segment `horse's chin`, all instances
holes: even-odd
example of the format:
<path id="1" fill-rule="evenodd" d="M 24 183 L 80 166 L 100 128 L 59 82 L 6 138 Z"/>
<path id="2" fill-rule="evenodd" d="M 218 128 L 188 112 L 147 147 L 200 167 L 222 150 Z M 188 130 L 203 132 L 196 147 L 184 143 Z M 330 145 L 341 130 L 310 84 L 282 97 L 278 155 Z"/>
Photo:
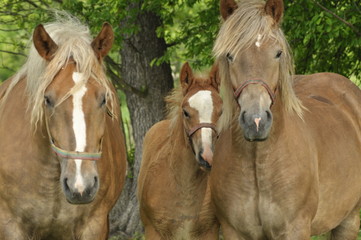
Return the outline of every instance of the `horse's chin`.
<path id="1" fill-rule="evenodd" d="M 244 136 L 245 140 L 251 142 L 260 142 L 264 141 L 268 139 L 268 136 L 264 137 L 257 138 L 253 137 L 249 137 L 245 135 Z"/>
<path id="2" fill-rule="evenodd" d="M 198 162 L 200 169 L 204 171 L 210 171 L 212 167 L 211 164 L 210 164 L 206 161 L 202 159 L 201 158 Z"/>
<path id="3" fill-rule="evenodd" d="M 205 172 L 209 172 L 210 171 L 212 167 L 211 166 L 209 167 L 201 166 L 200 164 L 200 169 Z"/>
<path id="4" fill-rule="evenodd" d="M 241 130 L 243 130 L 243 135 L 245 139 L 246 140 L 250 142 L 258 142 L 267 140 L 269 136 L 270 128 L 264 129 L 264 128 L 258 131 L 257 131 L 253 128 L 246 128 Z M 242 129 L 242 126 L 241 127 Z"/>
<path id="5" fill-rule="evenodd" d="M 66 199 L 68 203 L 75 205 L 79 205 L 90 204 L 95 198 L 94 196 L 93 198 L 84 200 L 85 199 L 79 200 L 71 198 L 69 198 L 67 197 Z"/>

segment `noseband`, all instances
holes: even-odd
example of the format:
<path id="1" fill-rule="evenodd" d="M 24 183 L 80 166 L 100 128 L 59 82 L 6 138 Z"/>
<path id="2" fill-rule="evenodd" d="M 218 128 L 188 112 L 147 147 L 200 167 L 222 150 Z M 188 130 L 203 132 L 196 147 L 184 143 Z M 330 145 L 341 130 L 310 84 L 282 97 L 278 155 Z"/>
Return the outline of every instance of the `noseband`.
<path id="1" fill-rule="evenodd" d="M 271 99 L 271 107 L 275 102 L 277 87 L 275 91 L 272 91 L 268 84 L 262 80 L 260 79 L 251 79 L 253 80 L 248 80 L 241 84 L 234 92 L 234 96 L 236 100 L 237 100 L 242 92 L 248 85 L 253 84 L 259 84 L 263 86 L 267 91 Z"/>
<path id="2" fill-rule="evenodd" d="M 216 125 L 212 123 L 200 123 L 192 128 L 187 132 L 188 140 L 189 138 L 189 143 L 194 154 L 195 154 L 195 151 L 193 146 L 191 140 L 192 135 L 200 129 L 203 128 L 211 128 L 217 135 L 217 139 L 219 136 L 219 135 L 216 128 Z"/>
<path id="3" fill-rule="evenodd" d="M 55 153 L 57 155 L 60 157 L 68 159 L 72 159 L 89 160 L 99 160 L 101 157 L 102 152 L 93 153 L 87 152 L 68 151 L 55 146 L 55 145 L 51 140 L 51 147 L 52 149 Z"/>
<path id="4" fill-rule="evenodd" d="M 90 160 L 98 160 L 101 158 L 102 152 L 98 152 L 94 153 L 90 152 L 86 152 L 70 151 L 62 149 L 58 147 L 54 144 L 52 136 L 51 136 L 48 124 L 48 120 L 45 116 L 45 120 L 46 128 L 49 138 L 51 147 L 55 154 L 60 157 L 68 159 Z"/>
<path id="5" fill-rule="evenodd" d="M 218 134 L 216 127 L 216 125 L 212 123 L 201 123 L 197 125 L 190 129 L 187 133 L 189 140 L 195 132 L 202 128 L 211 128 L 217 135 L 217 139 L 219 135 Z"/>

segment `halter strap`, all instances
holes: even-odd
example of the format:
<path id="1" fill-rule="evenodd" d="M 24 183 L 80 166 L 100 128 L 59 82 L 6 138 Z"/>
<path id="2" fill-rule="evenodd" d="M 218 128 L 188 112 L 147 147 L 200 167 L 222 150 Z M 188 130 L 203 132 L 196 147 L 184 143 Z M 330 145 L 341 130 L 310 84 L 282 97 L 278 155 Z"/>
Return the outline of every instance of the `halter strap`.
<path id="1" fill-rule="evenodd" d="M 218 138 L 218 133 L 216 127 L 216 125 L 212 123 L 201 123 L 197 125 L 190 129 L 187 134 L 190 139 L 192 135 L 197 131 L 202 128 L 211 128 L 217 135 Z"/>
<path id="2" fill-rule="evenodd" d="M 48 134 L 50 142 L 51 147 L 55 154 L 60 157 L 68 159 L 72 159 L 89 160 L 98 160 L 101 158 L 102 152 L 93 153 L 89 152 L 84 152 L 70 151 L 62 149 L 58 147 L 53 143 L 52 136 L 51 136 L 48 124 L 48 119 L 45 117 L 46 130 Z"/>
<path id="3" fill-rule="evenodd" d="M 102 152 L 93 153 L 87 152 L 68 151 L 60 148 L 54 145 L 55 144 L 51 142 L 51 147 L 55 154 L 63 158 L 71 159 L 90 160 L 99 160 L 101 157 Z"/>
<path id="4" fill-rule="evenodd" d="M 248 80 L 243 83 L 234 91 L 234 95 L 235 99 L 239 99 L 238 98 L 242 92 L 248 85 L 253 84 L 259 84 L 263 86 L 267 91 L 271 99 L 271 107 L 275 101 L 276 96 L 275 93 L 277 90 L 277 89 L 274 91 L 273 92 L 267 83 L 260 79 L 250 79 L 252 80 Z"/>

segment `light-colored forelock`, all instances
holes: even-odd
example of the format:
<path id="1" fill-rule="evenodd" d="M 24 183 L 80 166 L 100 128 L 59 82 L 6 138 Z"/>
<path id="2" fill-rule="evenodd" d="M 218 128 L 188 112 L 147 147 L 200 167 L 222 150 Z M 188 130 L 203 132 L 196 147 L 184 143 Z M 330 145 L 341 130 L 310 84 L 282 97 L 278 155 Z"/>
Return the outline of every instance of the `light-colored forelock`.
<path id="1" fill-rule="evenodd" d="M 272 39 L 279 43 L 283 51 L 280 63 L 280 71 L 279 88 L 284 105 L 286 110 L 290 112 L 294 112 L 302 118 L 302 114 L 304 107 L 293 91 L 293 85 L 292 76 L 294 73 L 294 66 L 290 48 L 282 31 L 272 17 L 266 14 L 264 9 L 265 5 L 265 1 L 250 0 L 238 2 L 238 7 L 228 19 L 222 24 L 213 48 L 213 53 L 219 63 L 219 67 L 221 82 L 221 93 L 223 100 L 223 113 L 219 123 L 221 129 L 229 127 L 234 116 L 236 103 L 233 97 L 233 90 L 230 82 L 230 77 L 228 73 L 228 63 L 225 59 L 227 54 L 231 54 L 234 60 L 243 51 L 254 45 L 257 39 L 263 42 L 266 39 Z M 262 39 L 258 38 L 262 35 Z"/>
<path id="2" fill-rule="evenodd" d="M 270 16 L 266 16 L 264 10 L 264 2 L 256 1 L 242 1 L 238 4 L 238 8 L 233 13 L 222 25 L 218 34 L 213 50 L 214 55 L 217 57 L 223 56 L 229 53 L 236 59 L 238 53 L 254 44 L 258 37 L 258 35 L 261 35 L 263 39 L 271 34 L 273 20 Z"/>
<path id="3" fill-rule="evenodd" d="M 113 109 L 114 95 L 110 89 L 109 85 L 110 83 L 105 74 L 104 68 L 97 58 L 91 45 L 92 39 L 89 28 L 81 24 L 79 20 L 63 12 L 57 14 L 57 21 L 43 25 L 47 32 L 58 46 L 58 48 L 52 60 L 48 62 L 39 55 L 33 43 L 31 43 L 28 59 L 21 69 L 16 75 L 11 84 L 7 93 L 23 78 L 26 77 L 27 84 L 26 90 L 28 97 L 28 110 L 31 111 L 31 124 L 36 127 L 37 123 L 41 122 L 43 118 L 43 112 L 44 92 L 56 75 L 67 63 L 70 59 L 76 63 L 76 71 L 83 74 L 86 82 L 91 76 L 106 89 L 106 93 L 109 98 L 110 103 Z M 80 86 L 73 87 L 66 96 L 67 97 Z"/>

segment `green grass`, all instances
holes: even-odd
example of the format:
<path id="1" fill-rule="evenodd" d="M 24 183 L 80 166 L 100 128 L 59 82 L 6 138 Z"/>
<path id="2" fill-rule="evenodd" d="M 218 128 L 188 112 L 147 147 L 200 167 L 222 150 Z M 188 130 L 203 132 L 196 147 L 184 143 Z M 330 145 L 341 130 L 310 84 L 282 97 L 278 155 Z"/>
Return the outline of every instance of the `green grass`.
<path id="1" fill-rule="evenodd" d="M 321 235 L 323 236 L 312 237 L 311 240 L 327 240 L 327 235 Z M 357 240 L 361 240 L 361 232 L 360 230 L 358 236 Z"/>

